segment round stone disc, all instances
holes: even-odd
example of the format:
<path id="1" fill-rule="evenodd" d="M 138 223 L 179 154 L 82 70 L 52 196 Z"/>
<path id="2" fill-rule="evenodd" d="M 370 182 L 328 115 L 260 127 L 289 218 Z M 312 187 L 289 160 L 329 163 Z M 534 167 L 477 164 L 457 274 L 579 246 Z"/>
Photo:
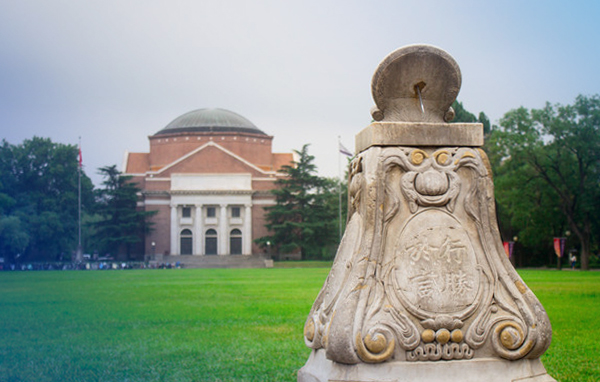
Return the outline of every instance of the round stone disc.
<path id="1" fill-rule="evenodd" d="M 406 122 L 445 122 L 445 116 L 458 94 L 461 86 L 461 74 L 459 66 L 453 58 L 445 51 L 436 47 L 428 45 L 411 45 L 399 49 L 388 55 L 379 65 L 372 79 L 372 93 L 376 106 L 372 113 L 375 120 L 387 122 L 401 121 Z"/>

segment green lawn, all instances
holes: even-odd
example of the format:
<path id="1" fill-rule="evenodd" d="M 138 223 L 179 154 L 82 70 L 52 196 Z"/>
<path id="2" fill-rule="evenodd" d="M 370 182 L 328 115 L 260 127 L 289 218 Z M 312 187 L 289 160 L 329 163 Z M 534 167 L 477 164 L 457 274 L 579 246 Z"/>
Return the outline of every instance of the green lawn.
<path id="1" fill-rule="evenodd" d="M 542 356 L 542 360 L 548 372 L 556 379 L 561 382 L 600 382 L 600 272 L 596 271 L 585 272 L 575 271 L 557 271 L 553 270 L 545 271 L 524 270 L 519 272 L 527 284 L 538 297 L 549 315 L 553 330 L 552 344 L 547 352 Z"/>
<path id="2" fill-rule="evenodd" d="M 284 268 L 280 269 L 221 270 L 215 269 L 111 271 L 4 272 L 0 274 L 0 381 L 295 381 L 297 370 L 304 364 L 309 353 L 302 340 L 302 327 L 307 314 L 328 272 L 328 268 Z M 521 271 L 527 283 L 539 297 L 550 316 L 554 330 L 552 346 L 543 358 L 547 370 L 561 382 L 600 381 L 600 272 L 542 271 Z"/>

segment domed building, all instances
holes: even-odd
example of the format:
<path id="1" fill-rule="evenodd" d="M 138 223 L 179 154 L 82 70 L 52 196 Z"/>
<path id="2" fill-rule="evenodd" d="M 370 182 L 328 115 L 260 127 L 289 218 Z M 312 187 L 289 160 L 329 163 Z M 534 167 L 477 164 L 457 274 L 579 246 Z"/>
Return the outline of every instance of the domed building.
<path id="1" fill-rule="evenodd" d="M 266 235 L 264 207 L 275 204 L 275 200 L 270 191 L 275 187 L 275 181 L 282 175 L 279 171 L 283 165 L 291 165 L 294 159 L 292 153 L 281 154 L 272 152 L 272 137 L 260 130 L 249 120 L 233 112 L 222 109 L 200 109 L 181 115 L 149 138 L 150 148 L 149 153 L 126 153 L 123 168 L 143 190 L 139 205 L 147 211 L 155 211 L 153 231 L 145 237 L 145 254 L 169 255 L 168 260 L 187 262 L 194 257 L 214 255 L 221 256 L 259 254 L 260 250 L 253 240 Z"/>

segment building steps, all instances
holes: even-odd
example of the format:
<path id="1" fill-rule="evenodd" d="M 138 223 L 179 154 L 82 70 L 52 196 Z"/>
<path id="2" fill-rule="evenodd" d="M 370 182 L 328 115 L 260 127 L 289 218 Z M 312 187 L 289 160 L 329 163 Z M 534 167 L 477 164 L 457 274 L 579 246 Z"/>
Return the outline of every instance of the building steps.
<path id="1" fill-rule="evenodd" d="M 166 256 L 162 256 L 162 261 L 157 259 L 157 263 L 165 263 L 175 264 L 178 262 L 183 265 L 184 268 L 263 268 L 272 267 L 272 260 L 268 260 L 262 255 L 168 255 Z"/>

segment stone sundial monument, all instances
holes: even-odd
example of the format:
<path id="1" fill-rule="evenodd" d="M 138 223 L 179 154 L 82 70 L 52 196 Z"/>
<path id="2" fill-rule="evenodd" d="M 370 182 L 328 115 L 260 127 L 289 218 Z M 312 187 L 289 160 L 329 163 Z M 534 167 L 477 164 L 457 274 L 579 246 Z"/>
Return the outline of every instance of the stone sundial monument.
<path id="1" fill-rule="evenodd" d="M 428 45 L 413 45 L 394 51 L 381 62 L 372 79 L 372 92 L 376 106 L 372 110 L 373 122 L 356 136 L 356 158 L 351 162 L 347 227 L 330 273 L 309 314 L 304 329 L 305 343 L 313 350 L 306 364 L 298 373 L 298 382 L 378 381 L 387 382 L 555 382 L 547 373 L 539 359 L 551 342 L 551 326 L 545 310 L 511 265 L 505 254 L 496 221 L 491 167 L 483 150 L 483 126 L 478 123 L 449 123 L 454 115 L 451 105 L 459 92 L 461 81 L 460 69 L 452 57 L 443 50 Z"/>

